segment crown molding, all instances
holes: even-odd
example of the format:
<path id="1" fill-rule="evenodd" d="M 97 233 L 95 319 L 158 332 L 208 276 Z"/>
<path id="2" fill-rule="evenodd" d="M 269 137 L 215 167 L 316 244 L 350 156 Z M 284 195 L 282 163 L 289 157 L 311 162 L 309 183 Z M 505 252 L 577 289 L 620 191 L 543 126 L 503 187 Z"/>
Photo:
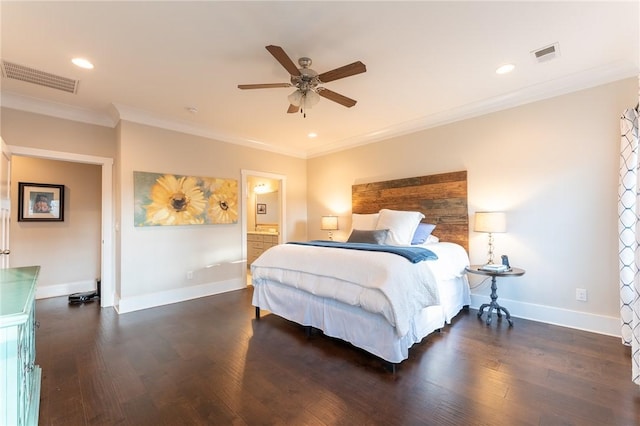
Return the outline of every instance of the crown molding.
<path id="1" fill-rule="evenodd" d="M 639 76 L 640 71 L 635 63 L 627 62 L 618 62 L 609 65 L 584 71 L 534 85 L 495 97 L 426 116 L 355 137 L 335 142 L 316 150 L 307 151 L 307 158 L 317 157 L 376 142 L 413 133 L 511 108 L 614 82 L 620 80 Z"/>
<path id="2" fill-rule="evenodd" d="M 631 61 L 621 61 L 548 81 L 499 96 L 447 110 L 350 138 L 337 141 L 319 148 L 302 151 L 281 148 L 262 141 L 236 137 L 201 126 L 169 119 L 122 104 L 111 104 L 106 112 L 100 112 L 16 94 L 11 92 L 1 92 L 2 106 L 49 116 L 114 128 L 120 120 L 124 120 L 159 128 L 165 129 L 288 156 L 305 159 L 321 156 L 396 137 L 503 110 L 632 77 L 637 77 L 639 72 L 638 65 Z"/>
<path id="3" fill-rule="evenodd" d="M 64 119 L 90 124 L 113 128 L 116 124 L 108 114 L 93 110 L 71 106 L 71 105 L 48 101 L 37 98 L 25 96 L 11 92 L 2 91 L 0 95 L 0 100 L 3 107 Z"/>
<path id="4" fill-rule="evenodd" d="M 248 147 L 293 157 L 306 158 L 306 153 L 301 151 L 289 150 L 260 141 L 243 138 L 239 138 L 226 134 L 218 132 L 208 128 L 174 120 L 167 119 L 151 113 L 122 104 L 113 104 L 113 107 L 117 113 L 119 120 L 124 120 L 159 128 L 170 130 L 192 135 Z"/>

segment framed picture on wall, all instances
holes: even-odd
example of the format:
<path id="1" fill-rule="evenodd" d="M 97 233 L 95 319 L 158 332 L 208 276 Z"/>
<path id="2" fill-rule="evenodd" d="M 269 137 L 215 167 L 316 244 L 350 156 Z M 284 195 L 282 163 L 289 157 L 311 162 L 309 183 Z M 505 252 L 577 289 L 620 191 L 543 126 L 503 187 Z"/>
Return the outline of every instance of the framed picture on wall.
<path id="1" fill-rule="evenodd" d="M 64 185 L 32 183 L 19 182 L 18 187 L 18 221 L 26 222 L 29 221 L 64 221 Z"/>
<path id="2" fill-rule="evenodd" d="M 257 214 L 266 214 L 267 212 L 267 206 L 266 204 L 258 203 L 256 206 L 256 210 Z"/>

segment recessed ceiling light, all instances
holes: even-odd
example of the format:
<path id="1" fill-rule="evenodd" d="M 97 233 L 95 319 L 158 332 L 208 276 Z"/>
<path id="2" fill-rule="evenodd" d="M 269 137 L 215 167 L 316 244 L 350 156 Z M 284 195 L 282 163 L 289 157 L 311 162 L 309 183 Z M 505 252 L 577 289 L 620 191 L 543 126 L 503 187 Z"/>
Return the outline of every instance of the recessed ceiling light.
<path id="1" fill-rule="evenodd" d="M 184 108 L 190 113 L 194 114 L 198 113 L 198 108 L 192 106 L 188 106 Z"/>
<path id="2" fill-rule="evenodd" d="M 310 132 L 307 136 L 310 138 L 314 138 L 318 136 L 317 133 L 313 132 Z"/>
<path id="3" fill-rule="evenodd" d="M 505 64 L 496 69 L 496 73 L 499 74 L 505 74 L 511 72 L 516 67 L 512 64 Z"/>
<path id="4" fill-rule="evenodd" d="M 83 58 L 72 58 L 72 63 L 79 67 L 86 69 L 93 69 L 94 65 L 88 60 Z"/>

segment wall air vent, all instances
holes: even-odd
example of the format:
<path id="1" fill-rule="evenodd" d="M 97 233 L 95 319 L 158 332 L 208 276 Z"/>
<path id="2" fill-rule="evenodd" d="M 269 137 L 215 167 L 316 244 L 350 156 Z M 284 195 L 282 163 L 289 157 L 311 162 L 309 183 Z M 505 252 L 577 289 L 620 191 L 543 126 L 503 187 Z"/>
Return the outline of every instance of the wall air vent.
<path id="1" fill-rule="evenodd" d="M 17 80 L 34 84 L 75 94 L 76 95 L 79 81 L 56 75 L 21 65 L 2 60 L 1 65 L 2 77 Z"/>
<path id="2" fill-rule="evenodd" d="M 545 62 L 553 59 L 559 56 L 559 45 L 556 41 L 556 43 L 537 49 L 531 52 L 536 62 Z"/>

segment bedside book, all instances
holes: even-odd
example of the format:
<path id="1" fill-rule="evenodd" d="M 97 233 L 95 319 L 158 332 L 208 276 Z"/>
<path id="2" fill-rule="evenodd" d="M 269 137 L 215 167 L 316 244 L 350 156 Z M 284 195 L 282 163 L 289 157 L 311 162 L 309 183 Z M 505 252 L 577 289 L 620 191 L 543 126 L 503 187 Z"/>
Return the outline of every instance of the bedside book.
<path id="1" fill-rule="evenodd" d="M 478 269 L 482 271 L 493 272 L 505 272 L 510 270 L 510 269 L 507 265 L 499 264 L 487 264 L 485 265 L 484 265 L 479 268 Z"/>

